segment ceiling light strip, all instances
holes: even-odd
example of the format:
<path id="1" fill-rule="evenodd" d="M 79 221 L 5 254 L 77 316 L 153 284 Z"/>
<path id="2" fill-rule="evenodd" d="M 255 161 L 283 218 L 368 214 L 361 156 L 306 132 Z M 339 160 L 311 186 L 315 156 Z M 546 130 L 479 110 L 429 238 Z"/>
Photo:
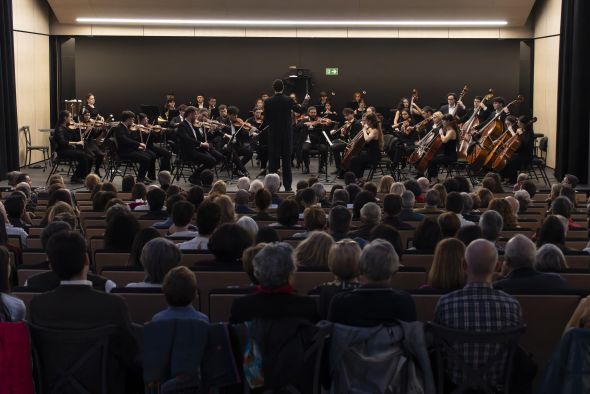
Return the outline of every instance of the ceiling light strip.
<path id="1" fill-rule="evenodd" d="M 506 26 L 509 22 L 502 20 L 415 20 L 381 21 L 311 20 L 242 20 L 220 19 L 161 19 L 139 18 L 94 18 L 80 17 L 75 20 L 79 23 L 104 24 L 160 25 L 179 25 L 202 26 L 239 26 L 282 27 L 393 27 L 491 27 Z"/>

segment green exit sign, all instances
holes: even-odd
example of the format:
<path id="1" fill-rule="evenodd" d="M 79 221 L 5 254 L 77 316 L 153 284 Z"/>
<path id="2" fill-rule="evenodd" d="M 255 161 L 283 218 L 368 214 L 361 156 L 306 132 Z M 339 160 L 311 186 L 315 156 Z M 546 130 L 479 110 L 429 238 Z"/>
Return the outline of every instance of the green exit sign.
<path id="1" fill-rule="evenodd" d="M 337 68 L 326 68 L 325 71 L 326 75 L 329 76 L 335 76 L 339 75 L 339 69 Z"/>

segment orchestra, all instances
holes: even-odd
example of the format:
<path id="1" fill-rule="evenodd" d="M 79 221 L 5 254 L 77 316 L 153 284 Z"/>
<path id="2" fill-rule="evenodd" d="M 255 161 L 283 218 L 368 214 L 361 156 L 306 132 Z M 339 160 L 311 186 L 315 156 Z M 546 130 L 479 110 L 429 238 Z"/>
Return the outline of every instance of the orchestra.
<path id="1" fill-rule="evenodd" d="M 514 117 L 509 110 L 511 106 L 523 100 L 521 96 L 507 104 L 503 97 L 495 96 L 491 88 L 485 95 L 473 97 L 473 105 L 467 108 L 463 101 L 469 90 L 466 84 L 459 94 L 451 91 L 446 96 L 446 103 L 436 111 L 430 105 L 418 106 L 418 91 L 413 88 L 411 98 L 403 97 L 390 113 L 378 113 L 376 107 L 368 104 L 366 91 L 357 90 L 340 114 L 333 104 L 334 92 L 321 91 L 315 105 L 308 105 L 307 94 L 304 103 L 298 105 L 295 91 L 283 96 L 291 102 L 291 160 L 296 158 L 302 174 L 309 174 L 312 153 L 318 154 L 318 173 L 327 173 L 329 161 L 336 165 L 332 174 L 342 177 L 345 171 L 354 171 L 360 179 L 366 170 L 377 164 L 382 154 L 402 170 L 407 168 L 407 176 L 425 176 L 436 181 L 442 166 L 448 166 L 462 159 L 473 175 L 492 170 L 499 172 L 508 182 L 514 182 L 517 173 L 532 162 L 534 145 L 533 118 L 528 116 Z M 160 170 L 171 170 L 173 159 L 189 160 L 198 166 L 188 180 L 197 183 L 200 171 L 222 164 L 231 178 L 249 175 L 246 166 L 255 157 L 260 167 L 257 177 L 265 176 L 270 168 L 269 162 L 275 148 L 270 142 L 272 129 L 265 115 L 265 103 L 272 98 L 264 92 L 254 100 L 254 106 L 245 122 L 238 107 L 219 103 L 216 97 L 195 96 L 195 105 L 177 103 L 174 94 L 167 94 L 164 105 L 151 123 L 147 115 L 140 113 L 136 119 L 132 111 L 123 111 L 119 123 L 107 123 L 97 107 L 94 93 L 85 96 L 79 115 L 80 123 L 74 123 L 71 114 L 60 113 L 60 123 L 52 134 L 57 154 L 77 162 L 72 180 L 77 181 L 89 173 L 93 165 L 98 176 L 105 157 L 104 139 L 115 141 L 118 157 L 138 163 L 137 179 L 148 182 L 156 176 L 156 160 Z"/>

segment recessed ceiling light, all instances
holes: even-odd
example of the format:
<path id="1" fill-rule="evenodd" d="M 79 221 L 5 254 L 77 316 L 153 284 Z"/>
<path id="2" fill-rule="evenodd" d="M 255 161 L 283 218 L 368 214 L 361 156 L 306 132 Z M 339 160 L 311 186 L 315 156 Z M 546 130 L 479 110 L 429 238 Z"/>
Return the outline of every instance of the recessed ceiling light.
<path id="1" fill-rule="evenodd" d="M 222 19 L 162 19 L 140 18 L 92 18 L 81 17 L 76 19 L 77 23 L 111 24 L 167 25 L 213 26 L 241 26 L 280 27 L 396 27 L 494 27 L 505 26 L 509 22 L 502 20 L 410 20 L 388 21 L 336 20 L 250 20 L 246 19 L 242 20 Z"/>

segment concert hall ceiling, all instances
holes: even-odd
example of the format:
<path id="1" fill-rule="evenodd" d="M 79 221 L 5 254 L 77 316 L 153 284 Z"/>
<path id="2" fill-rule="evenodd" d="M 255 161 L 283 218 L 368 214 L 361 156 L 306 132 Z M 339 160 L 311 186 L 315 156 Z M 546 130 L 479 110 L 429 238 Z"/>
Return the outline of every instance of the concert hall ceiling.
<path id="1" fill-rule="evenodd" d="M 508 27 L 516 27 L 525 25 L 535 1 L 533 0 L 321 0 L 302 0 L 296 1 L 282 0 L 101 0 L 47 0 L 60 23 L 67 24 L 76 23 L 76 18 L 114 18 L 227 20 L 238 21 L 248 20 L 252 21 L 287 20 L 310 21 L 435 21 L 506 21 Z"/>

